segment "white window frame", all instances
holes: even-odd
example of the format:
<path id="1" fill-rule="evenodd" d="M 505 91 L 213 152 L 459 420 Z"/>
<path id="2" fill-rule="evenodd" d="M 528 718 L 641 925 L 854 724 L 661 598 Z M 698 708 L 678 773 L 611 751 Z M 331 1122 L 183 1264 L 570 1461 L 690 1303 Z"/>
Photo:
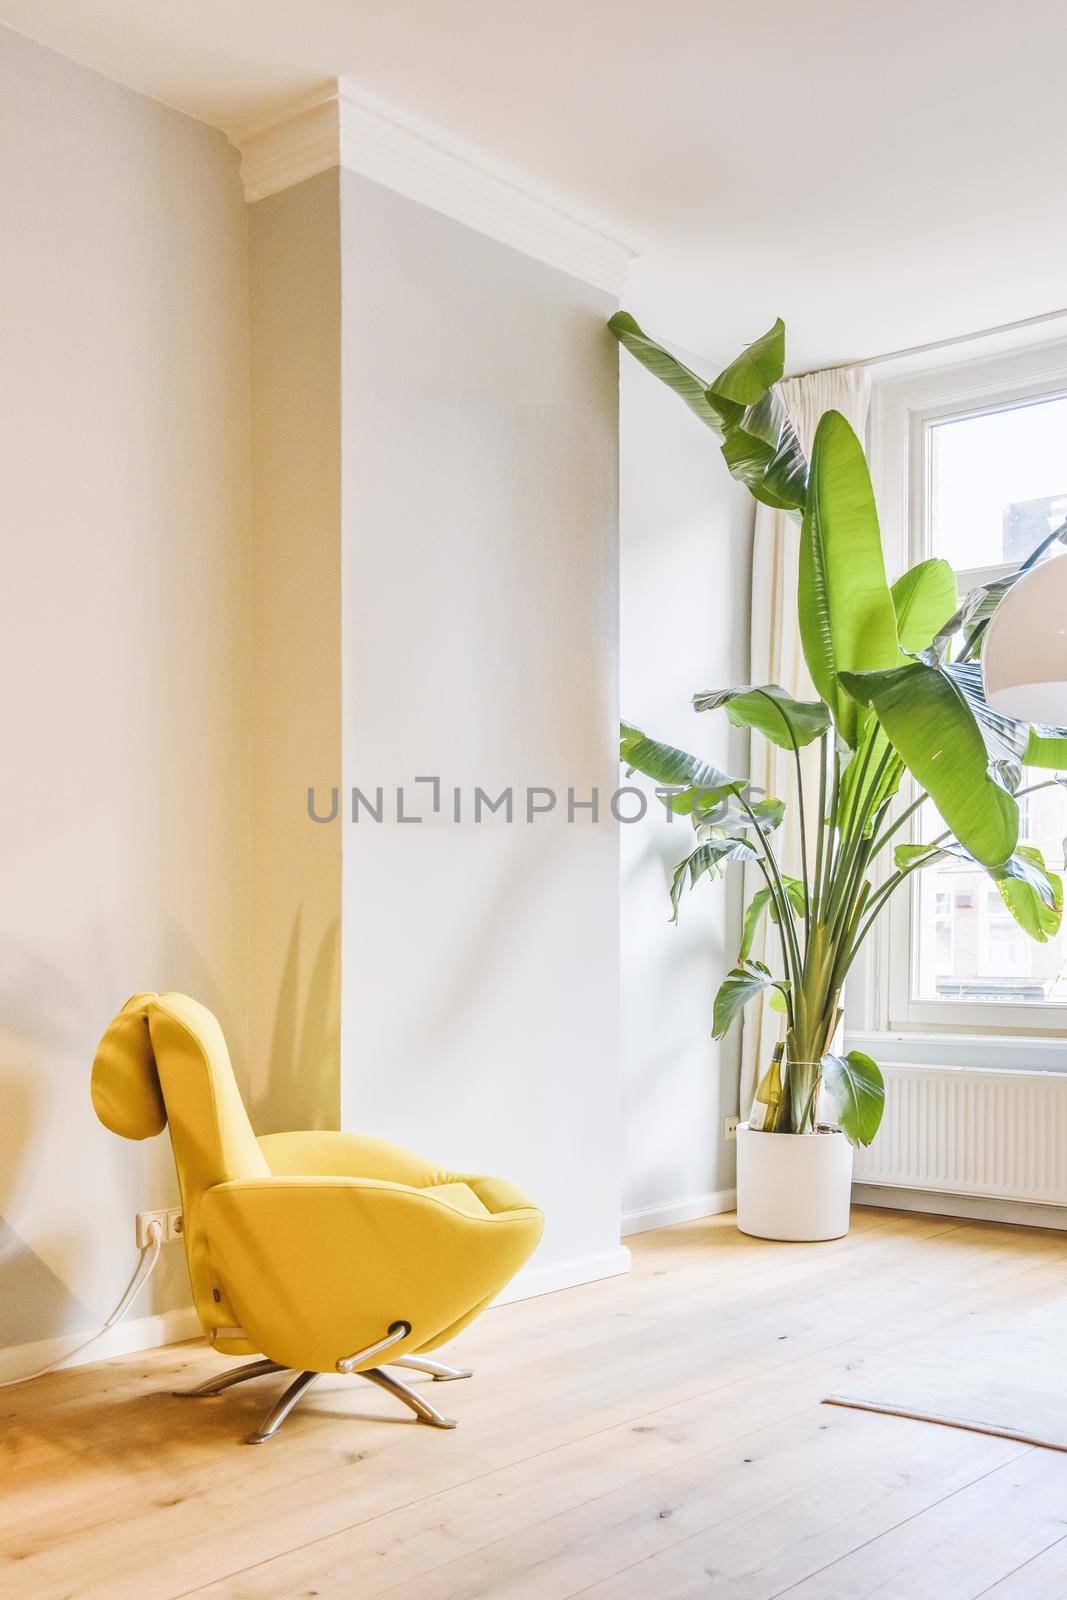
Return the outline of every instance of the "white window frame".
<path id="1" fill-rule="evenodd" d="M 946 418 L 978 415 L 1018 404 L 1067 396 L 1067 339 L 1053 343 L 943 367 L 888 376 L 874 386 L 869 429 L 874 476 L 890 580 L 928 555 L 930 474 L 925 449 L 931 425 Z M 877 1033 L 966 1036 L 977 1034 L 1036 1040 L 1062 1038 L 1067 1030 L 1067 1005 L 1059 1003 L 1026 1004 L 916 999 L 915 965 L 918 946 L 918 874 L 892 898 L 870 941 L 871 950 L 857 986 L 861 992 L 849 1010 L 861 1028 Z M 960 593 L 1015 569 L 1009 563 L 959 573 Z M 914 841 L 920 837 L 921 823 L 908 833 Z M 903 785 L 901 805 L 908 799 Z"/>

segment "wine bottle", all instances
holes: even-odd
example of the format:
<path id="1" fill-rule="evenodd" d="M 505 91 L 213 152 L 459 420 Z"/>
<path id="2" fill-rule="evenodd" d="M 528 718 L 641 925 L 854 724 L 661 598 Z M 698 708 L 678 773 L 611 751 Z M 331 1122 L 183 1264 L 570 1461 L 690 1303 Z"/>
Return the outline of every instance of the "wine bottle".
<path id="1" fill-rule="evenodd" d="M 770 1065 L 758 1084 L 748 1120 L 748 1126 L 753 1131 L 774 1132 L 779 1121 L 783 1098 L 781 1067 L 785 1044 L 778 1042 L 774 1048 Z"/>

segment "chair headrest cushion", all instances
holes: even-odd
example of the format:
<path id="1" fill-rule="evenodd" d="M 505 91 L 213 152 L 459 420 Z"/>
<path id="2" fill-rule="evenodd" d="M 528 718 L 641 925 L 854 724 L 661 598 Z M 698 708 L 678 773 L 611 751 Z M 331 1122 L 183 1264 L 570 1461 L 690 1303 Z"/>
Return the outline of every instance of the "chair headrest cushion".
<path id="1" fill-rule="evenodd" d="M 143 993 L 132 996 L 110 1024 L 98 1046 L 92 1067 L 91 1090 L 93 1106 L 100 1121 L 113 1132 L 126 1138 L 140 1140 L 160 1134 L 167 1124 L 167 1114 L 159 1082 L 148 1024 L 147 1007 L 158 998 L 155 993 Z"/>

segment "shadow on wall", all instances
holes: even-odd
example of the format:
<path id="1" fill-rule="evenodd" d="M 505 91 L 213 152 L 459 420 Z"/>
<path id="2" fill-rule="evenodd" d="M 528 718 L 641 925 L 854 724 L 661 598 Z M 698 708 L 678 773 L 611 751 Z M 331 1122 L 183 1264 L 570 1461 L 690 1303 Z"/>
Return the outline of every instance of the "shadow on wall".
<path id="1" fill-rule="evenodd" d="M 182 975 L 180 984 L 151 981 L 151 973 L 143 980 L 145 989 L 164 993 L 167 989 L 185 993 L 205 1006 L 217 1017 L 240 1080 L 246 1069 L 246 1030 L 239 1019 L 243 1008 L 235 1008 L 234 1002 L 240 997 L 227 993 L 220 987 L 214 969 L 184 927 L 168 914 L 165 918 L 164 942 L 165 960 L 159 968 L 164 977 L 170 973 Z M 129 996 L 115 995 L 115 1013 Z M 141 976 L 135 974 L 138 983 L 142 982 Z"/>
<path id="2" fill-rule="evenodd" d="M 113 934 L 107 926 L 86 928 L 84 952 L 65 969 L 12 941 L 0 941 L 0 1011 L 4 1032 L 0 1073 L 0 1348 L 60 1335 L 92 1332 L 115 1302 L 136 1260 L 132 1223 L 137 1210 L 175 1203 L 178 1197 L 167 1138 L 131 1145 L 107 1132 L 96 1120 L 89 1094 L 90 1068 L 96 1044 L 111 1017 L 134 991 L 175 988 L 194 995 L 214 1010 L 241 1056 L 245 1033 L 230 1002 L 244 996 L 225 995 L 210 965 L 179 924 L 165 916 L 151 924 L 136 965 L 116 955 Z M 182 1253 L 165 1252 L 135 1315 L 187 1305 L 190 1293 Z M 78 1292 L 64 1279 L 69 1275 L 98 1287 Z"/>
<path id="3" fill-rule="evenodd" d="M 332 919 L 323 933 L 313 957 L 307 983 L 301 993 L 301 955 L 303 908 L 296 912 L 279 981 L 269 1053 L 264 1076 L 259 1074 L 249 1105 L 256 1133 L 318 1128 L 336 1129 L 339 1125 L 340 973 L 340 918 Z"/>
<path id="4" fill-rule="evenodd" d="M 94 1313 L 85 1306 L 6 1221 L 0 1216 L 0 1282 L 4 1286 L 0 1298 L 0 1347 L 27 1343 L 69 1332 L 80 1332 L 94 1323 Z"/>
<path id="5" fill-rule="evenodd" d="M 92 1313 L 0 1214 L 0 1346 L 21 1343 L 87 1325 Z M 0 1206 L 10 1208 L 17 1196 L 24 1167 L 35 1142 L 34 1137 L 39 1106 L 35 1106 L 27 1085 L 11 1073 L 4 1073 L 0 1083 L 3 1105 L 5 1155 L 0 1192 Z"/>

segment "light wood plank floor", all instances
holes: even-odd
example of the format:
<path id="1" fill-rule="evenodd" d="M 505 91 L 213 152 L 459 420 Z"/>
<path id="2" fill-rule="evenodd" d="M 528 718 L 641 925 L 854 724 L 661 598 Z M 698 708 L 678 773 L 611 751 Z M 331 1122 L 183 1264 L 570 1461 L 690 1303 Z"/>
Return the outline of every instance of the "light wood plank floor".
<path id="1" fill-rule="evenodd" d="M 1061 1600 L 1067 1593 L 1067 1455 L 946 1428 L 819 1405 L 847 1374 L 892 1361 L 895 1349 L 939 1331 L 984 1327 L 1067 1294 L 1067 1234 L 861 1209 L 848 1239 L 811 1247 L 744 1240 L 725 1216 L 633 1238 L 633 1275 L 493 1310 L 456 1342 L 454 1358 L 477 1369 L 475 1379 L 432 1390 L 461 1426 L 450 1434 L 419 1426 L 369 1384 L 325 1379 L 270 1445 L 251 1449 L 238 1443 L 280 1387 L 274 1376 L 205 1402 L 183 1402 L 168 1393 L 220 1371 L 219 1357 L 193 1343 L 65 1372 L 0 1394 L 0 1594 L 7 1600 L 171 1600 L 194 1595 L 206 1600 L 548 1600 L 775 1600 Z"/>

